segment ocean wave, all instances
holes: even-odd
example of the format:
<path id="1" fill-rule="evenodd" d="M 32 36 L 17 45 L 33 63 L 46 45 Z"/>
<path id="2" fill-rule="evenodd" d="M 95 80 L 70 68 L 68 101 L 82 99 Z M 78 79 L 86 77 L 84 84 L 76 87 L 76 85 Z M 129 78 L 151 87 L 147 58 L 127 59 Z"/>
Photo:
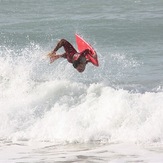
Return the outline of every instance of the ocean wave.
<path id="1" fill-rule="evenodd" d="M 45 52 L 40 46 L 32 44 L 27 48 L 15 51 L 5 47 L 1 47 L 0 54 L 0 111 L 0 139 L 21 140 L 53 141 L 65 143 L 66 142 L 72 143 L 73 142 L 124 142 L 129 141 L 137 143 L 149 142 L 150 143 L 163 141 L 162 135 L 163 129 L 162 125 L 163 119 L 163 101 L 162 103 L 163 95 L 162 88 L 158 87 L 159 90 L 154 92 L 147 91 L 142 93 L 113 87 L 106 82 L 98 81 L 94 82 L 93 79 L 86 76 L 90 82 L 82 82 L 82 80 L 76 80 L 75 70 L 68 64 L 61 65 L 56 63 L 55 69 L 48 64 L 48 61 L 43 58 Z M 66 66 L 66 69 L 62 68 Z"/>

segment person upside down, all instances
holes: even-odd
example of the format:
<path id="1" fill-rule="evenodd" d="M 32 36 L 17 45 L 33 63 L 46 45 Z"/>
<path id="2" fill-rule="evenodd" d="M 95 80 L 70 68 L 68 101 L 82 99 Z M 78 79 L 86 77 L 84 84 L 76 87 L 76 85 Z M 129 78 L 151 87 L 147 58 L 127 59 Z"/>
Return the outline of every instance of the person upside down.
<path id="1" fill-rule="evenodd" d="M 97 55 L 95 51 L 95 54 L 91 54 L 93 53 L 88 49 L 86 49 L 81 52 L 80 53 L 76 51 L 76 50 L 67 40 L 63 39 L 61 39 L 56 46 L 53 51 L 48 54 L 48 55 L 50 59 L 50 63 L 52 63 L 56 60 L 60 58 L 64 58 L 68 60 L 68 62 L 72 63 L 73 67 L 79 72 L 81 73 L 85 70 L 86 66 L 87 63 L 90 62 L 96 66 L 98 66 Z M 65 53 L 58 55 L 60 54 L 56 54 L 57 50 L 61 48 L 62 47 L 63 47 L 65 51 Z"/>

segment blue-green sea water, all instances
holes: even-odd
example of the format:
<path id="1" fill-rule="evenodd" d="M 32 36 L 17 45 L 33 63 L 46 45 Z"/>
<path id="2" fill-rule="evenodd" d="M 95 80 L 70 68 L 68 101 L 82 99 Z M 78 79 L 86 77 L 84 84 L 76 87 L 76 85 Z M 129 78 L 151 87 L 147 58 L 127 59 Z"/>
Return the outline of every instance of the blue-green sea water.
<path id="1" fill-rule="evenodd" d="M 0 161 L 5 162 L 101 162 L 162 162 L 163 158 L 162 154 L 163 150 L 163 87 L 163 0 L 95 0 L 38 0 L 0 0 Z M 59 59 L 52 64 L 50 64 L 46 54 L 53 50 L 58 41 L 62 38 L 66 39 L 70 42 L 77 48 L 75 40 L 75 33 L 78 33 L 94 47 L 98 55 L 99 63 L 99 67 L 95 67 L 89 63 L 86 69 L 83 73 L 78 73 L 71 64 L 64 59 Z M 62 53 L 64 49 L 60 49 L 58 53 Z"/>

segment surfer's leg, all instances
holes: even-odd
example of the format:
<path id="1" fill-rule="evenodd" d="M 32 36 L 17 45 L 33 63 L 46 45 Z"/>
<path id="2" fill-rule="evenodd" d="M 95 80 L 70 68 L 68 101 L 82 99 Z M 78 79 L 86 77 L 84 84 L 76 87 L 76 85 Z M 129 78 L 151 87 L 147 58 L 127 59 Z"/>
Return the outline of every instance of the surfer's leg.
<path id="1" fill-rule="evenodd" d="M 66 53 L 70 54 L 74 53 L 73 54 L 77 53 L 77 52 L 73 46 L 66 40 L 65 39 L 61 39 L 58 43 L 53 51 L 54 52 L 55 52 L 60 48 L 63 46 L 65 50 Z"/>
<path id="2" fill-rule="evenodd" d="M 54 52 L 55 52 L 63 46 L 64 42 L 64 41 L 65 40 L 61 39 L 56 46 L 53 51 Z"/>

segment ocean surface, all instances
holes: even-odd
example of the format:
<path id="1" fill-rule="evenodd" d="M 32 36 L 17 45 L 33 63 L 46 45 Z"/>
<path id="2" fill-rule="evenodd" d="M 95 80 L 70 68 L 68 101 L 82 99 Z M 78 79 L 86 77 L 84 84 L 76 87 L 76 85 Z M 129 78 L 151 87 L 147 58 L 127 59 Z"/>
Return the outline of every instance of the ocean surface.
<path id="1" fill-rule="evenodd" d="M 103 163 L 107 162 L 116 163 L 127 163 L 131 162 L 152 163 L 163 163 L 163 0 L 157 0 L 82 0 L 9 0 L 0 0 L 0 162 L 5 163 L 69 163 L 73 162 L 90 163 Z M 52 64 L 50 64 L 46 54 L 52 50 L 61 38 L 65 38 L 76 47 L 75 38 L 74 33 L 79 34 L 91 44 L 97 52 L 100 66 L 96 67 L 89 63 L 83 73 L 78 73 L 71 64 L 64 59 L 59 59 Z M 60 49 L 58 53 L 62 53 L 64 49 Z"/>

